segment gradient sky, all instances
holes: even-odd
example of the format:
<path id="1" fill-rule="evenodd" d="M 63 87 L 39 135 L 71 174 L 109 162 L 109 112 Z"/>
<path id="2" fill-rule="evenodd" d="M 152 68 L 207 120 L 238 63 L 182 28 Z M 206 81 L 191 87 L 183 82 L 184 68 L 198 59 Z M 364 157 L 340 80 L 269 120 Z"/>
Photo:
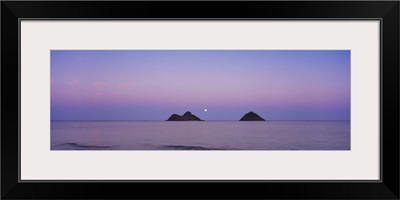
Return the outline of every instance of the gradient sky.
<path id="1" fill-rule="evenodd" d="M 172 113 L 181 115 L 188 110 L 203 120 L 239 120 L 245 113 L 252 111 L 269 120 L 350 120 L 350 51 L 346 50 L 278 50 L 88 50 L 51 50 L 51 120 L 167 120 Z"/>

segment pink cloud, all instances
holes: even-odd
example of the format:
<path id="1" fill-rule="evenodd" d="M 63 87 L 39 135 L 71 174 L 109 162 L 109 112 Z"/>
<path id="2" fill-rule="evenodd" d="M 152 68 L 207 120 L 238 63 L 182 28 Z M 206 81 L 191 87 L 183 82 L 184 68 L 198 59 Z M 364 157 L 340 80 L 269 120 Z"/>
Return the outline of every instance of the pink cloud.
<path id="1" fill-rule="evenodd" d="M 102 93 L 101 93 L 97 93 L 96 96 L 98 97 L 102 97 L 106 95 Z"/>
<path id="2" fill-rule="evenodd" d="M 129 88 L 129 84 L 127 83 L 120 83 L 118 86 L 119 89 L 125 89 Z"/>
<path id="3" fill-rule="evenodd" d="M 80 83 L 80 81 L 78 80 L 72 80 L 65 83 L 68 85 L 72 85 L 70 86 L 75 85 L 76 85 Z"/>
<path id="4" fill-rule="evenodd" d="M 103 82 L 95 82 L 94 85 L 97 89 L 101 89 L 105 87 L 105 83 Z"/>

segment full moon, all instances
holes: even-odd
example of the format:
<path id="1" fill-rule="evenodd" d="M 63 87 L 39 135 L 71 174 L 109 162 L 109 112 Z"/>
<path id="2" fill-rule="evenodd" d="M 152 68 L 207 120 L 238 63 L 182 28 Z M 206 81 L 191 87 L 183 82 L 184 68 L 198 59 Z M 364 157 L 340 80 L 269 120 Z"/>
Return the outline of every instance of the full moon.
<path id="1" fill-rule="evenodd" d="M 207 112 L 207 109 L 204 109 L 204 112 Z"/>

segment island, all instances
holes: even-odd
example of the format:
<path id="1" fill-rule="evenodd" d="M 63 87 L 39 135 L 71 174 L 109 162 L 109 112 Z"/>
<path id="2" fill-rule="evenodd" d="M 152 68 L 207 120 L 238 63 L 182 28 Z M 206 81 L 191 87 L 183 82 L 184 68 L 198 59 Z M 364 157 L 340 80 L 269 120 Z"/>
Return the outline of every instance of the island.
<path id="1" fill-rule="evenodd" d="M 265 119 L 264 119 L 257 114 L 251 111 L 251 112 L 248 113 L 243 116 L 239 121 L 265 121 Z"/>
<path id="2" fill-rule="evenodd" d="M 196 116 L 191 113 L 191 112 L 188 111 L 181 116 L 177 114 L 173 114 L 165 121 L 204 121 L 202 120 Z"/>

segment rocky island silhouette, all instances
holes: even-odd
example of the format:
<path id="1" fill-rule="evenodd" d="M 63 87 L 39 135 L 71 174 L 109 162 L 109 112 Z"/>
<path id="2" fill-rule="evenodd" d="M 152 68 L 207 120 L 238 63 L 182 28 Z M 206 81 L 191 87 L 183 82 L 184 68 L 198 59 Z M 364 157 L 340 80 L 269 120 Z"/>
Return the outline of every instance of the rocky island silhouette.
<path id="1" fill-rule="evenodd" d="M 191 113 L 191 112 L 188 111 L 181 116 L 177 114 L 173 114 L 166 120 L 169 121 L 205 121 L 203 120 L 202 120 L 196 116 Z"/>
<path id="2" fill-rule="evenodd" d="M 181 116 L 177 114 L 173 114 L 165 121 L 205 121 L 203 120 L 202 120 L 198 117 L 192 114 L 192 113 L 188 111 Z M 251 111 L 251 112 L 246 113 L 239 121 L 266 121 L 265 119 L 261 117 L 257 114 Z"/>
<path id="3" fill-rule="evenodd" d="M 264 119 L 257 114 L 251 111 L 251 112 L 248 113 L 243 116 L 239 121 L 265 121 L 265 119 Z"/>

